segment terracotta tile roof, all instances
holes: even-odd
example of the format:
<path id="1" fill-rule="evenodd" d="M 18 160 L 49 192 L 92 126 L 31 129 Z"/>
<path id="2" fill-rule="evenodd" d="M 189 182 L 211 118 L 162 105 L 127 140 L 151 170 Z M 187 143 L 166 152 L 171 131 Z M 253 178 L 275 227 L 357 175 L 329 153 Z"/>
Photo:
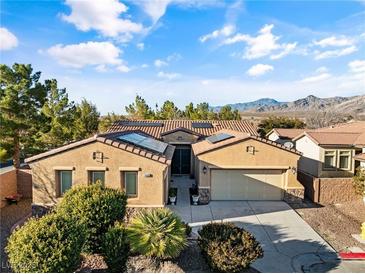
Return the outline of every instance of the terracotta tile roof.
<path id="1" fill-rule="evenodd" d="M 329 127 L 317 129 L 317 131 L 326 132 L 350 132 L 355 133 L 353 132 L 360 133 L 365 133 L 365 121 L 353 121 L 355 122 L 343 123 L 339 124 Z"/>
<path id="2" fill-rule="evenodd" d="M 156 153 L 156 152 L 145 149 L 136 145 L 133 145 L 116 138 L 121 135 L 129 133 L 132 131 L 126 131 L 122 133 L 108 133 L 104 134 L 96 135 L 90 138 L 68 144 L 58 148 L 36 155 L 29 158 L 25 159 L 25 162 L 28 163 L 42 159 L 68 150 L 94 142 L 100 142 L 114 147 L 120 149 L 139 155 L 146 158 L 149 158 L 156 161 L 167 164 L 170 164 L 174 153 L 175 147 L 169 144 L 163 154 Z M 135 130 L 131 132 L 136 132 Z"/>
<path id="3" fill-rule="evenodd" d="M 274 128 L 273 130 L 269 132 L 266 136 L 270 135 L 272 132 L 276 132 L 276 133 L 280 138 L 291 139 L 292 139 L 299 135 L 303 133 L 306 129 L 298 129 L 290 128 L 292 129 L 282 128 Z"/>
<path id="4" fill-rule="evenodd" d="M 365 162 L 365 153 L 362 153 L 355 155 L 354 158 L 356 160 Z"/>
<path id="5" fill-rule="evenodd" d="M 258 135 L 256 127 L 247 120 L 204 120 L 206 121 L 198 120 L 138 120 L 134 121 L 128 120 L 122 120 L 114 123 L 108 130 L 108 132 L 120 132 L 128 130 L 139 130 L 159 140 L 165 132 L 169 132 L 174 130 L 178 128 L 183 128 L 200 135 L 205 136 L 209 136 L 220 130 L 224 129 L 228 129 L 248 133 L 252 135 Z M 209 128 L 194 128 L 191 123 L 211 123 L 213 127 Z M 162 124 L 162 126 L 143 126 L 144 123 L 151 123 Z M 135 126 L 127 125 L 131 123 L 135 124 L 135 122 L 142 124 Z"/>
<path id="6" fill-rule="evenodd" d="M 230 138 L 213 144 L 206 140 L 203 140 L 194 144 L 192 144 L 192 149 L 195 155 L 199 155 L 216 149 L 248 139 L 253 139 L 276 147 L 296 154 L 301 155 L 301 153 L 295 149 L 293 148 L 288 148 L 280 144 L 258 136 L 254 135 L 250 135 L 246 133 L 239 132 L 231 130 L 224 129 L 217 132 L 216 133 L 216 134 L 221 133 L 225 133 L 234 136 L 233 138 Z"/>

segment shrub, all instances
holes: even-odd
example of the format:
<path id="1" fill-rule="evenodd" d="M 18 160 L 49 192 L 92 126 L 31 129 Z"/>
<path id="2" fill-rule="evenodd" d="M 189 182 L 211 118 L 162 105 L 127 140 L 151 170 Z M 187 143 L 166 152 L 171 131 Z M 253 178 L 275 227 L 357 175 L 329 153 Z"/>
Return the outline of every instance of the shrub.
<path id="1" fill-rule="evenodd" d="M 192 228 L 190 227 L 188 223 L 183 222 L 183 223 L 185 227 L 185 232 L 187 237 L 189 237 L 190 236 L 192 232 Z"/>
<path id="2" fill-rule="evenodd" d="M 77 187 L 67 191 L 62 200 L 57 207 L 57 211 L 67 216 L 71 216 L 85 227 L 85 243 L 83 249 L 84 252 L 89 253 L 99 253 L 101 250 L 101 244 L 102 238 L 106 231 L 117 221 L 123 220 L 125 214 L 126 202 L 126 195 L 121 191 L 116 189 L 106 188 L 100 184 L 92 184 L 94 185 Z"/>
<path id="3" fill-rule="evenodd" d="M 356 173 L 354 177 L 353 178 L 353 186 L 356 193 L 360 195 L 365 196 L 365 169 L 360 167 L 356 170 Z"/>
<path id="4" fill-rule="evenodd" d="M 263 257 L 263 251 L 259 243 L 255 239 L 253 235 L 243 229 L 238 227 L 231 223 L 209 223 L 211 224 L 204 225 L 199 232 L 198 244 L 208 264 L 214 271 L 223 272 L 242 272 L 249 267 L 252 262 L 259 258 Z"/>
<path id="5" fill-rule="evenodd" d="M 176 197 L 177 195 L 177 188 L 169 188 L 168 195 L 170 197 Z"/>
<path id="6" fill-rule="evenodd" d="M 126 272 L 126 265 L 128 258 L 129 252 L 130 250 L 125 227 L 122 223 L 116 223 L 114 226 L 110 227 L 108 231 L 104 234 L 102 244 L 102 253 L 104 257 L 105 261 L 108 266 L 108 270 L 111 272 Z"/>
<path id="7" fill-rule="evenodd" d="M 58 214 L 53 213 L 46 215 L 39 219 L 32 218 L 21 227 L 13 232 L 10 237 L 6 249 L 11 267 L 14 272 L 74 272 L 80 263 L 81 257 L 80 255 L 84 240 L 83 229 L 79 226 L 71 219 Z"/>
<path id="8" fill-rule="evenodd" d="M 185 227 L 181 220 L 169 209 L 154 209 L 149 211 L 145 210 L 140 212 L 131 222 L 130 226 L 127 228 L 128 232 L 128 236 L 132 251 L 145 255 L 155 257 L 160 259 L 177 257 L 186 245 Z"/>

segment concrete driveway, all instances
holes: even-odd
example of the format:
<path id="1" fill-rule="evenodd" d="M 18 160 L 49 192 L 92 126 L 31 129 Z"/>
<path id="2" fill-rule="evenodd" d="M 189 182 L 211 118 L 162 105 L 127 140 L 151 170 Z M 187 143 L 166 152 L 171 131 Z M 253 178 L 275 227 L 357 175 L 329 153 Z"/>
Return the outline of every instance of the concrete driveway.
<path id="1" fill-rule="evenodd" d="M 186 222 L 192 226 L 195 236 L 202 225 L 211 222 L 229 221 L 251 232 L 261 244 L 264 250 L 264 257 L 256 261 L 252 266 L 261 272 L 365 272 L 365 267 L 362 262 L 354 263 L 343 262 L 339 260 L 334 249 L 319 235 L 287 204 L 281 201 L 211 201 L 209 205 L 191 206 L 188 192 L 188 188 L 184 187 L 186 183 L 178 185 L 179 179 L 174 184 L 178 186 L 178 198 L 177 205 L 169 207 L 174 211 Z"/>

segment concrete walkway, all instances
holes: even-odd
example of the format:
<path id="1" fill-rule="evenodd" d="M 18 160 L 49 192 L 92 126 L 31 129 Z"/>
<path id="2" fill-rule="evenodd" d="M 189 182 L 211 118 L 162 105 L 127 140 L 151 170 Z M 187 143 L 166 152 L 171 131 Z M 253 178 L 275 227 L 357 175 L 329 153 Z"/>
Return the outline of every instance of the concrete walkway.
<path id="1" fill-rule="evenodd" d="M 239 226 L 244 228 L 252 233 L 261 244 L 264 250 L 264 258 L 257 260 L 252 266 L 261 272 L 365 272 L 365 266 L 364 262 L 343 262 L 339 260 L 334 249 L 319 235 L 287 204 L 281 201 L 212 201 L 208 205 L 190 206 L 189 188 L 195 181 L 185 177 L 173 177 L 174 181 L 172 185 L 178 188 L 177 204 L 169 207 L 177 213 L 184 221 L 189 223 L 196 235 L 201 226 L 212 221 L 216 222 L 227 221 L 232 222 Z"/>

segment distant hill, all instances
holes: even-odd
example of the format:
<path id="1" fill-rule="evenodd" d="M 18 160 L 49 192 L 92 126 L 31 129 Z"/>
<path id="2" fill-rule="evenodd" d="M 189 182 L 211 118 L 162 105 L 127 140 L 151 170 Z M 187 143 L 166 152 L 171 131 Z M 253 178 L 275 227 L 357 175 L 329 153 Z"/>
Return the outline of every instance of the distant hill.
<path id="1" fill-rule="evenodd" d="M 240 111 L 241 112 L 254 112 L 258 113 L 273 112 L 300 112 L 315 111 L 320 110 L 324 111 L 328 110 L 336 112 L 350 114 L 350 113 L 357 114 L 365 114 L 365 95 L 354 96 L 348 97 L 338 97 L 320 98 L 313 95 L 310 95 L 306 97 L 296 100 L 292 102 L 279 102 L 274 99 L 266 98 L 260 99 L 256 101 L 244 103 L 240 103 L 230 104 L 231 107 Z M 219 111 L 220 107 L 213 107 L 214 110 Z"/>
<path id="2" fill-rule="evenodd" d="M 255 101 L 243 103 L 238 103 L 230 104 L 228 105 L 232 107 L 232 109 L 236 109 L 240 111 L 240 112 L 245 111 L 250 111 L 259 109 L 263 107 L 273 107 L 285 104 L 285 102 L 280 102 L 274 99 L 268 98 L 263 98 Z M 215 111 L 219 111 L 222 106 L 217 106 L 211 108 Z"/>

